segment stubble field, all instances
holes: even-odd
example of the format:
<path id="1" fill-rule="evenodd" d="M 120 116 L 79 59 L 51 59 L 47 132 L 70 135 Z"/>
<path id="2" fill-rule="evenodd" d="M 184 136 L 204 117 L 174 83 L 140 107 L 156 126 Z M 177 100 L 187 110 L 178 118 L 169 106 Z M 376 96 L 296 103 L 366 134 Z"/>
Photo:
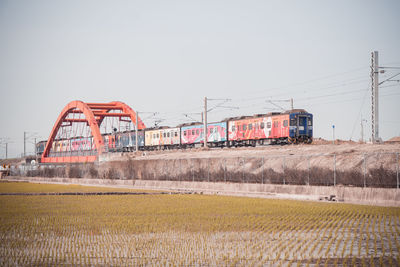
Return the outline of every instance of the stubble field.
<path id="1" fill-rule="evenodd" d="M 0 200 L 0 266 L 62 265 L 117 266 L 145 265 L 212 266 L 312 266 L 316 265 L 329 266 L 398 266 L 400 262 L 400 208 L 375 207 L 337 203 L 323 203 L 219 196 L 191 195 L 129 195 L 81 196 L 13 196 L 1 195 Z M 13 183 L 0 183 L 0 192 L 70 192 L 71 188 L 60 185 L 47 186 L 35 184 Z"/>

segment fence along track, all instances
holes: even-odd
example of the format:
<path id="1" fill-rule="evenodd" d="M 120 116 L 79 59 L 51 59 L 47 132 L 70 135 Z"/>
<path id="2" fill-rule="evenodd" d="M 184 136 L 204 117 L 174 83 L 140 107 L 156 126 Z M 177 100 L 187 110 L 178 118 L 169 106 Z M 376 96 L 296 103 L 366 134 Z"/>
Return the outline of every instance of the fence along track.
<path id="1" fill-rule="evenodd" d="M 333 186 L 340 185 L 364 187 L 400 188 L 399 173 L 399 152 L 383 152 L 381 153 L 349 153 L 327 154 L 328 153 L 255 157 L 190 158 L 178 159 L 152 159 L 140 158 L 123 162 L 109 162 L 96 165 L 82 165 L 78 167 L 65 166 L 61 167 L 55 165 L 37 166 L 27 165 L 13 171 L 13 175 L 78 178 L 83 177 L 87 178 L 94 177 L 92 173 L 93 168 L 97 168 L 94 173 L 99 177 L 109 179 L 120 179 L 153 180 L 225 182 L 239 183 L 282 184 L 301 185 L 316 185 Z M 57 174 L 59 168 L 67 168 L 75 170 L 70 172 L 65 170 Z"/>

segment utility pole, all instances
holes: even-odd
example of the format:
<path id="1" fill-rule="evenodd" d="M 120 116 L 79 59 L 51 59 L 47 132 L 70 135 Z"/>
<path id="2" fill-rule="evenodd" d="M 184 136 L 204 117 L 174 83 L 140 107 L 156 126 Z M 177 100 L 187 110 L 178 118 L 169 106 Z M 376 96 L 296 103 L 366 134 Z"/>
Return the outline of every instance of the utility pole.
<path id="1" fill-rule="evenodd" d="M 207 135 L 207 97 L 205 97 L 204 100 L 204 115 L 203 117 L 204 121 L 203 119 L 204 125 L 204 148 L 207 147 L 208 136 Z"/>
<path id="2" fill-rule="evenodd" d="M 293 104 L 293 98 L 290 99 L 291 110 L 293 110 L 294 109 Z"/>
<path id="3" fill-rule="evenodd" d="M 24 148 L 23 146 L 24 150 L 23 157 L 27 156 L 26 155 L 26 133 L 24 130 Z"/>
<path id="4" fill-rule="evenodd" d="M 24 131 L 24 148 L 23 157 L 26 157 L 26 141 L 31 139 L 34 138 L 35 138 L 35 145 L 34 154 L 36 151 L 36 142 L 37 132 L 28 132 Z"/>
<path id="5" fill-rule="evenodd" d="M 38 162 L 36 150 L 36 139 L 37 139 L 35 136 L 34 141 L 34 151 L 33 149 L 35 158 L 36 164 Z"/>
<path id="6" fill-rule="evenodd" d="M 386 79 L 379 83 L 379 73 L 386 73 L 385 69 L 400 69 L 400 67 L 387 66 L 383 67 L 384 66 L 379 66 L 378 55 L 378 51 L 373 51 L 371 54 L 371 75 L 370 73 L 371 79 L 371 104 L 372 109 L 371 114 L 371 119 L 372 133 L 371 140 L 374 144 L 382 141 L 379 135 L 379 86 L 386 82 L 400 82 L 400 80 L 394 80 L 392 79 L 400 75 L 400 72 Z"/>
<path id="7" fill-rule="evenodd" d="M 366 120 L 361 118 L 361 125 L 360 123 L 361 129 L 361 143 L 365 142 L 364 141 L 364 125 L 363 123 L 368 121 Z"/>
<path id="8" fill-rule="evenodd" d="M 362 118 L 361 120 L 361 143 L 364 143 L 364 126 L 362 122 Z"/>
<path id="9" fill-rule="evenodd" d="M 361 126 L 360 124 L 361 128 L 361 142 L 362 144 L 364 140 L 363 133 L 363 121 L 361 118 Z"/>
<path id="10" fill-rule="evenodd" d="M 332 125 L 333 134 L 333 138 L 332 143 L 334 146 L 335 142 L 335 125 Z"/>
<path id="11" fill-rule="evenodd" d="M 371 138 L 373 143 L 376 143 L 380 141 L 379 134 L 379 98 L 378 100 L 379 94 L 379 81 L 378 76 L 379 72 L 378 57 L 378 51 L 371 52 L 371 97 L 372 111 L 371 115 L 372 134 L 372 138 Z"/>
<path id="12" fill-rule="evenodd" d="M 208 147 L 208 142 L 207 116 L 207 112 L 209 112 L 217 108 L 240 109 L 237 107 L 227 106 L 223 106 L 223 104 L 229 101 L 231 101 L 231 99 L 210 99 L 206 97 L 204 99 L 204 104 L 203 121 L 204 127 L 203 125 L 204 137 L 204 146 L 202 147 Z M 213 107 L 212 107 L 209 109 L 207 109 L 207 101 L 221 101 L 223 102 L 219 103 Z"/>
<path id="13" fill-rule="evenodd" d="M 12 143 L 9 138 L 0 138 L 0 145 L 3 145 L 4 143 L 5 147 L 5 157 L 7 160 L 8 156 L 8 144 L 11 143 Z"/>
<path id="14" fill-rule="evenodd" d="M 135 151 L 138 152 L 138 117 L 139 111 L 136 111 L 136 125 L 135 130 L 136 134 L 135 141 Z"/>

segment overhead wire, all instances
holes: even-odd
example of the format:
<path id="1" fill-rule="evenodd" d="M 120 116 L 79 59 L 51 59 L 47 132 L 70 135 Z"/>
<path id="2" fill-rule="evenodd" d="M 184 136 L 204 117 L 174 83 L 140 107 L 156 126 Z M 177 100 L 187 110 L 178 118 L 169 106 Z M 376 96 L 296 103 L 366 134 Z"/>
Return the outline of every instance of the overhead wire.
<path id="1" fill-rule="evenodd" d="M 362 67 L 360 68 L 356 68 L 356 69 L 340 73 L 324 76 L 320 78 L 310 80 L 302 82 L 295 83 L 283 86 L 281 86 L 269 89 L 266 89 L 262 91 L 257 91 L 257 93 L 260 92 L 265 92 L 266 90 L 271 91 L 281 90 L 285 88 L 288 88 L 296 86 L 303 85 L 317 81 L 319 81 L 342 75 L 343 75 L 355 72 L 355 71 L 359 71 L 368 68 L 366 67 Z M 258 97 L 244 98 L 240 99 L 244 101 L 248 100 L 251 100 L 259 98 L 259 95 Z M 349 80 L 347 81 L 351 81 L 355 79 L 356 78 L 353 78 Z M 247 94 L 250 94 L 254 92 L 252 92 L 247 92 Z"/>
<path id="2" fill-rule="evenodd" d="M 291 92 L 283 92 L 285 93 L 245 98 L 232 98 L 232 104 L 237 106 L 241 111 L 246 110 L 253 110 L 260 109 L 264 111 L 269 109 L 264 101 L 273 97 L 289 95 Z M 340 81 L 330 82 L 325 85 L 313 85 L 312 88 L 308 88 L 304 91 L 311 92 L 317 90 L 327 90 L 335 88 L 348 86 L 354 84 L 365 82 L 367 80 L 364 75 L 353 77 Z M 319 78 L 309 80 L 278 87 L 267 91 L 268 92 L 284 88 L 288 88 L 300 85 L 304 85 L 348 74 L 365 70 L 369 67 L 364 66 L 347 71 L 324 76 Z M 203 106 L 199 106 L 188 109 L 182 109 L 171 112 L 160 112 L 161 116 L 168 122 L 177 121 L 187 121 L 187 118 L 183 118 L 181 113 L 185 112 L 198 111 L 202 110 Z M 364 91 L 359 89 L 357 90 L 352 90 L 348 92 L 344 92 L 300 98 L 296 98 L 296 102 L 311 99 L 317 99 L 349 94 Z M 215 107 L 211 108 L 214 115 L 216 114 L 226 114 L 226 110 L 216 111 L 213 110 Z M 251 102 L 247 105 L 243 105 L 244 102 Z M 167 113 L 169 113 L 173 116 L 168 116 Z M 265 90 L 261 91 L 265 93 Z M 217 104 L 218 107 L 221 104 Z"/>

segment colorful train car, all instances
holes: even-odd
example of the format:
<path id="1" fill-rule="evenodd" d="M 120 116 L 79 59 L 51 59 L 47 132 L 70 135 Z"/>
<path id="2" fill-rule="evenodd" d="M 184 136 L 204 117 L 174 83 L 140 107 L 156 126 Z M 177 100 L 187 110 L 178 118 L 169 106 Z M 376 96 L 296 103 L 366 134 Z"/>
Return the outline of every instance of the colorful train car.
<path id="1" fill-rule="evenodd" d="M 36 155 L 41 156 L 43 153 L 47 143 L 47 141 L 41 141 L 37 143 L 36 144 Z"/>
<path id="2" fill-rule="evenodd" d="M 81 137 L 79 138 L 74 138 L 70 140 L 70 148 L 68 148 L 64 151 L 88 151 L 92 149 L 92 137 Z"/>
<path id="3" fill-rule="evenodd" d="M 187 125 L 181 125 L 181 144 L 183 148 L 190 147 L 195 147 L 199 146 L 204 143 L 204 139 L 203 135 L 204 131 L 204 124 L 194 123 Z M 216 122 L 207 124 L 207 140 L 208 144 L 212 147 L 221 147 L 226 145 L 227 139 L 227 122 Z"/>
<path id="4" fill-rule="evenodd" d="M 129 132 L 118 133 L 116 139 L 116 146 L 118 151 L 123 152 L 134 151 L 136 148 L 136 131 L 127 131 Z M 139 132 L 138 130 L 138 149 L 143 151 L 145 143 L 144 136 L 144 131 L 140 130 Z"/>
<path id="5" fill-rule="evenodd" d="M 278 113 L 271 113 L 245 117 L 235 118 L 228 119 L 228 126 L 229 146 L 252 146 L 268 144 L 278 144 L 304 142 L 309 143 L 312 141 L 312 115 L 303 110 L 295 110 L 290 112 Z"/>
<path id="6" fill-rule="evenodd" d="M 151 129 L 145 131 L 145 148 L 149 150 L 160 149 L 168 149 L 179 148 L 180 146 L 180 129 L 178 128 L 161 127 L 159 128 Z"/>

